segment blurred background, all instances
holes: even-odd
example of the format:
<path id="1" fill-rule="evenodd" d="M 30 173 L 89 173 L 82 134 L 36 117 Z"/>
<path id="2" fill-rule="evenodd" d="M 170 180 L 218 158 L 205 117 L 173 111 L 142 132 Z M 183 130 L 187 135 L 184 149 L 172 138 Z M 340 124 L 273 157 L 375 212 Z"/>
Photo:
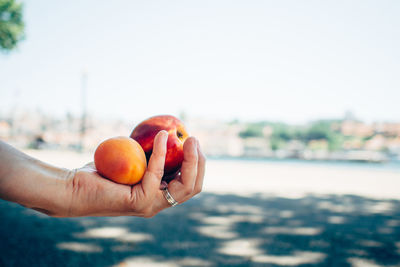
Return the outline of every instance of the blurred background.
<path id="1" fill-rule="evenodd" d="M 6 266 L 39 265 L 159 266 L 400 266 L 400 260 L 400 86 L 400 3 L 396 1 L 195 1 L 28 1 L 0 0 L 0 139 L 39 159 L 65 168 L 77 168 L 92 160 L 94 150 L 102 140 L 119 135 L 129 135 L 136 124 L 152 115 L 171 114 L 182 119 L 191 135 L 197 136 L 208 159 L 204 193 L 182 206 L 168 210 L 150 220 L 135 218 L 102 218 L 54 219 L 6 202 L 1 202 L 1 264 Z M 27 248 L 24 257 L 11 253 L 26 237 L 39 246 Z M 16 233 L 11 239 L 8 227 L 14 228 Z"/>

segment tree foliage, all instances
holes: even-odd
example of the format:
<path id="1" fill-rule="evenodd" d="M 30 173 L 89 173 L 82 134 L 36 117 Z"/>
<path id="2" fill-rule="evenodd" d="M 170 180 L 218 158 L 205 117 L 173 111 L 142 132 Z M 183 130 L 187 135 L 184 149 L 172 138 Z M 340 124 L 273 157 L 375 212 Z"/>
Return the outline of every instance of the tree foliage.
<path id="1" fill-rule="evenodd" d="M 332 129 L 332 121 L 318 121 L 313 123 L 306 133 L 304 137 L 304 142 L 308 142 L 312 140 L 325 140 L 328 142 L 329 150 L 336 150 L 341 148 L 343 141 L 343 135 L 340 133 Z"/>
<path id="2" fill-rule="evenodd" d="M 22 4 L 17 2 L 14 0 L 0 0 L 0 50 L 10 51 L 15 48 L 18 42 L 23 39 L 24 35 L 24 25 L 22 13 Z"/>
<path id="3" fill-rule="evenodd" d="M 271 126 L 273 130 L 271 137 L 270 135 L 270 141 L 271 149 L 274 150 L 280 149 L 284 148 L 289 141 L 292 140 L 298 139 L 300 129 L 298 129 L 295 127 L 282 123 L 273 123 L 269 126 Z"/>
<path id="4" fill-rule="evenodd" d="M 276 122 L 265 122 L 267 121 L 248 123 L 244 130 L 239 133 L 240 138 L 249 138 L 253 137 L 264 138 L 269 138 L 270 144 L 272 150 L 283 149 L 287 146 L 288 143 L 294 140 L 301 142 L 306 145 L 313 141 L 318 141 L 325 140 L 328 144 L 328 149 L 332 151 L 341 149 L 344 141 L 344 136 L 333 126 L 341 121 L 334 120 L 322 120 L 318 121 L 315 121 L 306 126 L 297 126 Z M 272 134 L 269 136 L 264 136 L 263 130 L 266 125 L 272 128 Z"/>
<path id="5" fill-rule="evenodd" d="M 263 136 L 263 125 L 261 124 L 249 124 L 244 130 L 239 133 L 239 136 L 242 138 L 261 137 Z"/>

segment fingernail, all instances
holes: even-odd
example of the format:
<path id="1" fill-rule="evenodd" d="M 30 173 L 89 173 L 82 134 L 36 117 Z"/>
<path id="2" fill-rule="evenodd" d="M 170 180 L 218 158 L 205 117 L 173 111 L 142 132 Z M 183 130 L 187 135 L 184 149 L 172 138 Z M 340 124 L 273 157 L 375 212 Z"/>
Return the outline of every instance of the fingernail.
<path id="1" fill-rule="evenodd" d="M 197 140 L 194 136 L 193 138 L 194 142 L 193 142 L 192 146 L 193 144 L 193 149 L 196 150 L 197 149 L 197 145 L 198 141 Z"/>
<path id="2" fill-rule="evenodd" d="M 161 130 L 160 132 L 162 136 L 163 141 L 166 143 L 168 139 L 168 132 L 164 130 Z"/>
<path id="3" fill-rule="evenodd" d="M 162 181 L 160 185 L 160 190 L 162 190 L 168 187 L 168 184 L 164 181 Z"/>

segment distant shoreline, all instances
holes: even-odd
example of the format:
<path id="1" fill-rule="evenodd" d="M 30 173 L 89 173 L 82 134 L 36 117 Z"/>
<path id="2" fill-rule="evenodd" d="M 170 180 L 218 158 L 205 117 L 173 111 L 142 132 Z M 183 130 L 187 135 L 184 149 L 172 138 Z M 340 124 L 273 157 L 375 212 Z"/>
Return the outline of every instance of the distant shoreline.
<path id="1" fill-rule="evenodd" d="M 350 169 L 375 170 L 400 172 L 400 160 L 393 160 L 385 162 L 365 162 L 346 160 L 325 160 L 321 159 L 317 160 L 316 159 L 288 158 L 266 157 L 249 157 L 217 156 L 207 155 L 207 160 L 219 162 L 217 161 L 245 162 L 278 164 L 296 166 L 300 165 L 313 167 L 314 166 L 330 167 Z M 81 153 L 71 150 L 40 150 L 24 149 L 23 151 L 28 154 L 41 160 L 47 161 L 58 166 L 62 166 L 68 168 L 75 168 L 83 165 L 89 162 L 93 161 L 93 152 L 85 152 Z"/>
<path id="2" fill-rule="evenodd" d="M 262 162 L 279 163 L 298 164 L 302 164 L 334 166 L 353 167 L 368 168 L 387 170 L 395 170 L 400 171 L 400 160 L 392 160 L 385 162 L 377 162 L 373 161 L 371 162 L 367 161 L 349 160 L 340 160 L 318 159 L 313 159 L 291 158 L 262 157 L 248 157 L 218 156 L 208 156 L 207 158 L 211 160 L 232 161 L 241 161 Z"/>

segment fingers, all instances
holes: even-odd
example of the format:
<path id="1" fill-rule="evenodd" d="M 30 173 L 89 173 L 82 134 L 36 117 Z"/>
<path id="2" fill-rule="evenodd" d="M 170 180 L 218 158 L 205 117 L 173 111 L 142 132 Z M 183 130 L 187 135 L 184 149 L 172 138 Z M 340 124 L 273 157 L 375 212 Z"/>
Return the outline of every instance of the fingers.
<path id="1" fill-rule="evenodd" d="M 205 175 L 205 167 L 206 159 L 202 151 L 201 150 L 199 142 L 197 142 L 198 161 L 197 172 L 197 176 L 193 194 L 195 195 L 201 192 L 202 190 L 204 177 Z"/>
<path id="2" fill-rule="evenodd" d="M 183 203 L 201 191 L 203 183 L 205 171 L 205 156 L 201 151 L 199 143 L 194 137 L 189 137 L 184 144 L 184 160 L 182 164 L 181 171 L 168 185 L 168 189 L 172 197 L 179 203 Z M 166 148 L 165 144 L 160 145 L 162 137 L 157 136 L 156 139 L 160 138 L 160 140 L 155 140 L 153 153 L 149 163 L 148 169 L 142 181 L 143 190 L 147 196 L 147 201 L 151 201 L 148 206 L 149 209 L 145 212 L 143 216 L 148 217 L 152 217 L 163 209 L 171 207 L 160 189 L 160 185 L 163 174 L 163 169 L 165 160 Z"/>
<path id="3" fill-rule="evenodd" d="M 197 146 L 197 142 L 194 137 L 190 137 L 185 141 L 183 149 L 184 159 L 182 163 L 181 172 L 181 180 L 184 187 L 182 193 L 186 195 L 190 195 L 193 191 L 196 180 L 197 175 L 198 155 Z"/>
<path id="4" fill-rule="evenodd" d="M 180 203 L 182 203 L 186 201 L 201 191 L 205 172 L 205 158 L 203 154 L 200 149 L 198 141 L 193 137 L 187 139 L 184 145 L 184 160 L 182 164 L 181 173 L 179 179 L 175 179 L 170 182 L 168 186 L 170 193 L 174 198 L 174 199 Z M 165 199 L 164 202 L 167 208 L 169 205 Z"/>
<path id="5" fill-rule="evenodd" d="M 199 142 L 197 140 L 196 145 L 196 149 L 198 157 L 197 164 L 197 174 L 195 178 L 195 183 L 191 193 L 187 195 L 183 201 L 180 202 L 185 202 L 191 198 L 195 195 L 201 192 L 202 189 L 205 172 L 205 164 L 206 160 L 205 157 L 200 148 Z"/>
<path id="6" fill-rule="evenodd" d="M 147 169 L 142 180 L 142 187 L 145 195 L 150 196 L 156 196 L 157 191 L 159 191 L 159 187 L 162 177 L 163 177 L 165 160 L 167 149 L 167 145 L 166 147 L 168 137 L 168 133 L 165 131 L 161 131 L 155 136 L 153 147 L 153 151 L 149 161 Z"/>

